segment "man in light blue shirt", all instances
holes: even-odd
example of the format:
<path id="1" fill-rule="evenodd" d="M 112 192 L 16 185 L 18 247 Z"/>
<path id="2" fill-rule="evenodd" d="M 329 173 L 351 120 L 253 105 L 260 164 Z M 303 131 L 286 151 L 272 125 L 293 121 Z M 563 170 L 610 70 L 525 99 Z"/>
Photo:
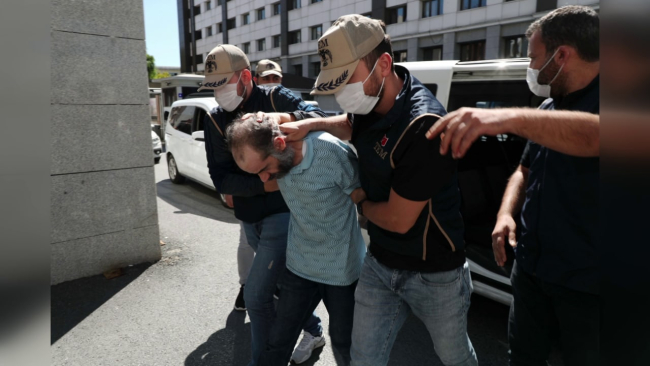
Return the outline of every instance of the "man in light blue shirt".
<path id="1" fill-rule="evenodd" d="M 286 269 L 279 281 L 281 292 L 276 317 L 267 346 L 260 358 L 260 365 L 287 365 L 294 345 L 306 320 L 322 299 L 330 315 L 330 334 L 335 352 L 348 361 L 354 310 L 354 293 L 365 255 L 366 247 L 360 231 L 355 204 L 364 199 L 366 195 L 360 187 L 356 154 L 338 138 L 324 132 L 309 133 L 303 140 L 287 143 L 277 124 L 266 117 L 258 122 L 256 116 L 249 116 L 228 126 L 226 134 L 234 159 L 242 170 L 259 175 L 263 182 L 277 178 L 280 190 L 291 212 L 286 260 Z M 304 338 L 294 354 L 294 361 L 303 362 L 310 357 L 312 348 L 301 343 L 310 341 Z M 305 354 L 300 354 L 301 347 L 305 349 Z"/>

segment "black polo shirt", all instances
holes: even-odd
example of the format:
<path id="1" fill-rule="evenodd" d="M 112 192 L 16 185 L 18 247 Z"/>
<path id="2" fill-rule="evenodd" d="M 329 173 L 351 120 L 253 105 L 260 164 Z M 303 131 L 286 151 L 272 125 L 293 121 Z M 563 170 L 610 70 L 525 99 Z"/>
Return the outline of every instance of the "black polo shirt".
<path id="1" fill-rule="evenodd" d="M 424 133 L 439 119 L 435 115 L 441 116 L 447 113 L 427 88 L 426 88 L 403 67 L 396 66 L 397 75 L 405 81 L 390 111 L 383 117 L 373 113 L 366 115 L 348 115 L 353 131 L 351 140 L 358 153 L 361 184 L 370 201 L 381 202 L 388 201 L 391 189 L 403 198 L 414 201 L 428 201 L 413 227 L 405 235 L 385 230 L 369 221 L 368 232 L 370 239 L 369 250 L 378 261 L 390 268 L 426 272 L 447 271 L 463 265 L 465 261 L 463 220 L 460 214 L 460 196 L 457 183 L 457 162 L 448 155 L 443 157 L 439 152 L 440 139 L 427 140 Z"/>
<path id="2" fill-rule="evenodd" d="M 566 155 L 529 141 L 522 156 L 521 165 L 529 169 L 526 194 L 521 216 L 521 234 L 516 251 L 516 261 L 523 270 L 545 281 L 588 293 L 599 294 L 598 276 L 599 257 L 598 253 L 599 237 L 598 233 L 599 219 L 599 157 L 586 158 Z M 571 110 L 599 114 L 599 77 L 597 76 L 586 88 L 572 93 L 561 99 L 547 99 L 540 108 L 548 110 Z"/>

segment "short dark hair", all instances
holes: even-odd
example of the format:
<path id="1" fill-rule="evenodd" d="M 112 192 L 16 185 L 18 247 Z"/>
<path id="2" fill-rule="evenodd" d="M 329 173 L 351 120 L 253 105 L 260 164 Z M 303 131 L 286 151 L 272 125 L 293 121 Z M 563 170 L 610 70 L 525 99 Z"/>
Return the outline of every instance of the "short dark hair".
<path id="1" fill-rule="evenodd" d="M 278 125 L 268 118 L 265 118 L 259 123 L 254 115 L 246 119 L 242 119 L 243 114 L 235 119 L 226 129 L 226 141 L 229 149 L 232 153 L 246 146 L 250 146 L 261 154 L 263 160 L 275 152 L 275 148 L 273 144 L 273 139 L 278 136 L 282 135 Z"/>
<path id="2" fill-rule="evenodd" d="M 559 46 L 566 45 L 570 46 L 576 49 L 581 59 L 588 62 L 595 62 L 599 60 L 599 16 L 592 8 L 584 6 L 566 6 L 557 9 L 547 14 L 530 25 L 526 32 L 526 37 L 530 39 L 535 32 L 539 30 L 541 35 L 541 39 L 546 48 L 548 54 L 553 53 Z"/>
<path id="3" fill-rule="evenodd" d="M 383 40 L 378 46 L 365 56 L 361 58 L 370 71 L 378 60 L 384 53 L 388 53 L 393 59 L 393 53 L 391 40 L 389 35 L 385 34 Z M 386 31 L 386 26 L 384 22 L 380 20 L 376 20 L 381 26 L 385 33 Z M 395 72 L 394 62 L 391 61 L 391 71 Z"/>

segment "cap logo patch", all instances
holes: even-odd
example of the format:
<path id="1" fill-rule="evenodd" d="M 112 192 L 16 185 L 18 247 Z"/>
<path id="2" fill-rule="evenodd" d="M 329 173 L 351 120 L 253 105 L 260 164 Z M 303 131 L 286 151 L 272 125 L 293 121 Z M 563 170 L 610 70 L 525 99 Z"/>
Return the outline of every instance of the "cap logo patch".
<path id="1" fill-rule="evenodd" d="M 322 61 L 322 66 L 326 67 L 327 65 L 328 67 L 328 59 L 329 57 L 329 62 L 333 62 L 333 60 L 331 52 L 327 49 L 324 47 L 328 47 L 328 41 L 327 39 L 323 39 L 318 41 L 319 56 L 321 57 Z"/>
<path id="2" fill-rule="evenodd" d="M 214 73 L 217 69 L 217 65 L 215 61 L 211 60 L 210 60 L 206 62 L 206 71 L 209 73 Z"/>
<path id="3" fill-rule="evenodd" d="M 270 63 L 266 65 L 266 69 L 268 70 L 269 69 L 273 69 L 276 67 L 272 64 Z"/>
<path id="4" fill-rule="evenodd" d="M 347 78 L 348 76 L 348 70 L 345 70 L 336 80 L 332 80 L 328 82 L 322 83 L 316 86 L 317 91 L 324 91 L 333 90 L 340 86 Z"/>
<path id="5" fill-rule="evenodd" d="M 205 87 L 212 88 L 216 88 L 226 83 L 228 78 L 225 78 L 221 80 L 216 82 L 209 82 L 202 85 Z"/>

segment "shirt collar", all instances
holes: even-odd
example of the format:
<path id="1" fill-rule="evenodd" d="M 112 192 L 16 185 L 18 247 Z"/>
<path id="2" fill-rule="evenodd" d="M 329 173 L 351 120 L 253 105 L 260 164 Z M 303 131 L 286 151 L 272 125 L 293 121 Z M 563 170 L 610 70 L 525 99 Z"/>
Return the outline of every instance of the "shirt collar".
<path id="1" fill-rule="evenodd" d="M 303 140 L 303 156 L 301 162 L 290 170 L 289 174 L 299 174 L 310 167 L 312 163 L 314 158 L 313 147 L 313 140 L 309 137 L 305 137 Z"/>
<path id="2" fill-rule="evenodd" d="M 597 75 L 585 88 L 572 92 L 561 98 L 555 98 L 554 103 L 560 108 L 565 108 L 569 107 L 573 105 L 580 100 L 590 91 L 594 88 L 599 87 L 599 75 Z"/>

